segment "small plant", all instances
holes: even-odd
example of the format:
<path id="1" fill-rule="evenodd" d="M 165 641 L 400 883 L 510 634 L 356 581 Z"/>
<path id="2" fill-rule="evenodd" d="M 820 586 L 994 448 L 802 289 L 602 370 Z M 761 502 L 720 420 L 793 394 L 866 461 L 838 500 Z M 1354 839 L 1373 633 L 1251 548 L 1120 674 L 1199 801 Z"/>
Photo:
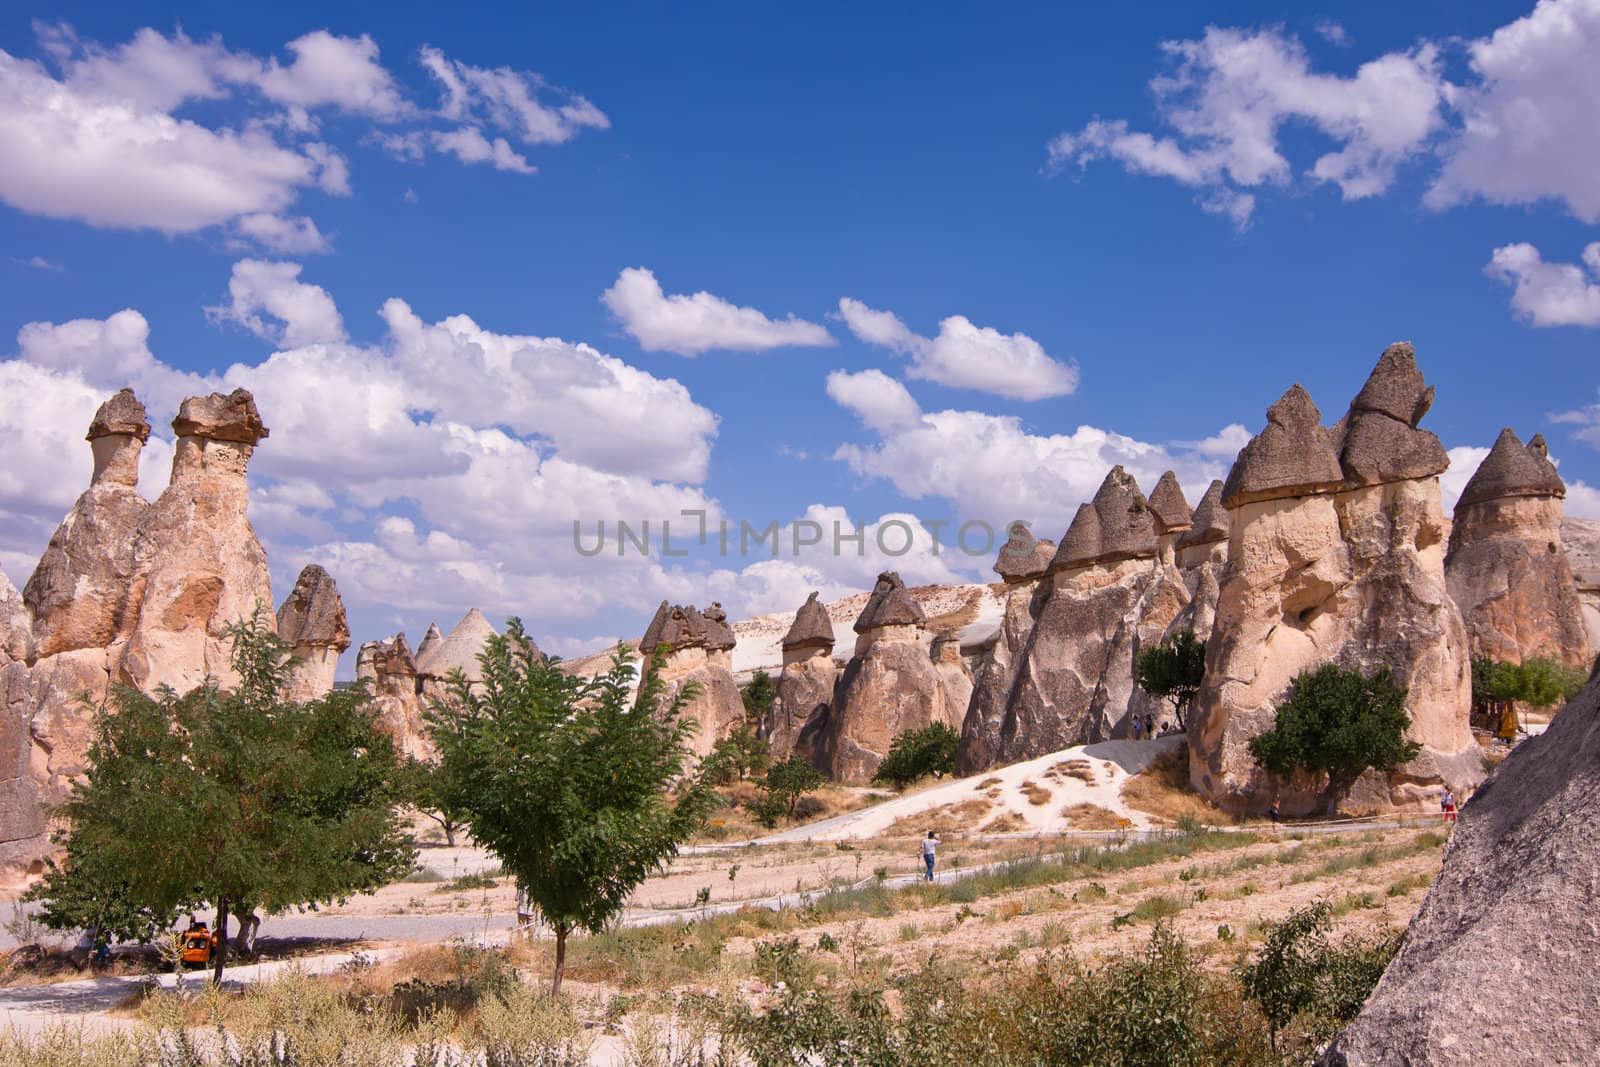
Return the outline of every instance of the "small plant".
<path id="1" fill-rule="evenodd" d="M 1171 702 L 1179 727 L 1183 728 L 1186 716 L 1204 680 L 1205 646 L 1196 636 L 1192 629 L 1184 629 L 1175 634 L 1170 641 L 1139 651 L 1135 665 L 1136 681 L 1144 692 Z"/>
<path id="2" fill-rule="evenodd" d="M 1236 935 L 1229 924 L 1224 923 L 1218 926 L 1216 935 L 1218 940 L 1224 943 L 1233 943 L 1236 939 Z"/>
<path id="3" fill-rule="evenodd" d="M 954 772 L 956 754 L 959 747 L 959 734 L 945 723 L 935 723 L 922 729 L 905 732 L 894 738 L 889 751 L 871 779 L 874 784 L 885 784 L 901 791 L 922 777 L 939 777 Z"/>

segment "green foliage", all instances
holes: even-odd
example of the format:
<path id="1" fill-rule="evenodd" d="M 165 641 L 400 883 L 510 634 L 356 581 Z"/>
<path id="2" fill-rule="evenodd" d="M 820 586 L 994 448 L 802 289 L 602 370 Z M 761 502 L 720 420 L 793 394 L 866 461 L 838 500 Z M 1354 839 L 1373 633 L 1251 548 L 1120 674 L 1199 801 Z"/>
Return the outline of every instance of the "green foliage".
<path id="1" fill-rule="evenodd" d="M 465 813 L 454 799 L 464 794 L 463 783 L 449 781 L 446 776 L 458 770 L 458 767 L 448 767 L 436 761 L 430 762 L 407 756 L 402 762 L 400 795 L 414 809 L 438 824 L 445 835 L 447 846 L 456 846 L 456 833 L 462 826 Z"/>
<path id="2" fill-rule="evenodd" d="M 735 727 L 728 736 L 717 742 L 707 763 L 707 774 L 716 785 L 727 785 L 765 772 L 771 764 L 770 748 L 766 740 L 758 736 L 754 727 L 747 722 Z"/>
<path id="3" fill-rule="evenodd" d="M 1388 668 L 1382 668 L 1371 678 L 1329 662 L 1294 678 L 1289 697 L 1278 706 L 1274 728 L 1251 739 L 1248 747 L 1255 760 L 1267 770 L 1284 776 L 1298 770 L 1328 775 L 1330 811 L 1359 775 L 1369 768 L 1388 770 L 1415 758 L 1421 746 L 1404 738 L 1411 721 L 1404 707 L 1407 690 L 1390 685 Z"/>
<path id="4" fill-rule="evenodd" d="M 750 805 L 752 811 L 763 824 L 769 827 L 776 825 L 776 813 L 785 814 L 792 822 L 798 804 L 802 797 L 820 788 L 826 781 L 826 777 L 802 757 L 792 753 L 788 758 L 769 767 L 761 785 L 764 794 Z"/>
<path id="5" fill-rule="evenodd" d="M 1487 706 L 1509 702 L 1522 702 L 1541 709 L 1563 704 L 1573 699 L 1586 683 L 1585 673 L 1552 658 L 1534 657 L 1516 665 L 1496 661 L 1487 656 L 1475 656 L 1472 661 L 1472 695 L 1475 706 Z"/>
<path id="6" fill-rule="evenodd" d="M 453 797 L 478 843 L 499 858 L 503 867 L 527 892 L 557 935 L 554 993 L 559 994 L 568 933 L 577 928 L 597 934 L 620 913 L 635 887 L 675 856 L 681 843 L 704 824 L 715 795 L 703 773 L 682 781 L 690 753 L 688 743 L 698 724 L 679 716 L 694 687 L 667 702 L 661 674 L 665 653 L 658 650 L 631 701 L 628 694 L 633 675 L 620 650 L 608 671 L 590 680 L 569 675 L 536 650 L 519 620 L 512 619 L 505 634 L 491 638 L 480 656 L 482 682 L 472 685 L 459 673 L 449 681 L 448 696 L 428 712 L 430 732 L 451 781 L 471 784 Z"/>
<path id="7" fill-rule="evenodd" d="M 280 699 L 289 678 L 289 646 L 271 630 L 263 608 L 249 620 L 230 627 L 232 668 L 240 680 L 226 692 L 212 679 L 181 697 L 168 688 L 153 697 L 123 686 L 96 716 L 85 778 L 58 812 L 69 826 L 56 840 L 66 848 L 67 861 L 35 890 L 48 924 L 65 928 L 99 918 L 131 937 L 145 936 L 176 913 L 206 900 L 216 906 L 219 929 L 231 913 L 243 920 L 259 908 L 270 914 L 372 891 L 410 871 L 415 857 L 394 810 L 399 767 L 392 741 L 378 729 L 364 688 L 336 689 L 317 701 L 293 704 Z M 226 958 L 226 941 L 214 959 L 219 980 Z"/>
<path id="8" fill-rule="evenodd" d="M 919 779 L 928 775 L 939 777 L 954 771 L 956 756 L 959 745 L 959 735 L 945 723 L 934 723 L 927 727 L 902 733 L 893 740 L 889 751 L 872 778 L 873 784 L 888 784 L 901 791 Z"/>
<path id="9" fill-rule="evenodd" d="M 1350 937 L 1335 945 L 1328 936 L 1332 926 L 1331 907 L 1320 901 L 1291 913 L 1272 927 L 1258 955 L 1240 971 L 1240 981 L 1246 996 L 1257 1005 L 1267 1019 L 1275 1049 L 1282 1034 L 1289 1030 L 1298 1049 L 1308 1053 L 1328 1040 L 1355 1017 L 1400 946 L 1400 934 L 1369 941 Z"/>
<path id="10" fill-rule="evenodd" d="M 740 692 L 747 719 L 758 723 L 765 717 L 776 695 L 776 683 L 767 671 L 757 669 L 753 674 L 751 680 Z"/>
<path id="11" fill-rule="evenodd" d="M 1193 629 L 1185 629 L 1176 633 L 1169 641 L 1141 650 L 1136 658 L 1135 669 L 1136 681 L 1145 693 L 1171 701 L 1180 727 L 1183 725 L 1203 682 L 1205 662 L 1205 645 L 1197 639 Z"/>

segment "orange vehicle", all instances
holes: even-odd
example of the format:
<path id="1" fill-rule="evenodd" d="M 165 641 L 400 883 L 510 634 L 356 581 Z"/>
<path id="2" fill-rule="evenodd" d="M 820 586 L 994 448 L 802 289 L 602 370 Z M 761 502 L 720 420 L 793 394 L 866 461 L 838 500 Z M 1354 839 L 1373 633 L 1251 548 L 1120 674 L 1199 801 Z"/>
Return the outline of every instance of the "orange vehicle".
<path id="1" fill-rule="evenodd" d="M 209 964 L 213 950 L 217 942 L 216 935 L 202 922 L 195 922 L 184 933 L 182 961 L 185 965 L 193 964 L 204 965 Z"/>

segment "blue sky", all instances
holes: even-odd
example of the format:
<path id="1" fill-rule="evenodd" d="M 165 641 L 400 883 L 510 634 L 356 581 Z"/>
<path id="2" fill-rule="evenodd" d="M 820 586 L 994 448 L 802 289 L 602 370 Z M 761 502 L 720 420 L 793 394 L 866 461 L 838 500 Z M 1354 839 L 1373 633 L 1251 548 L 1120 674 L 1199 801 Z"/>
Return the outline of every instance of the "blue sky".
<path id="1" fill-rule="evenodd" d="M 0 425 L 9 455 L 0 478 L 0 563 L 18 586 L 89 472 L 81 434 L 96 397 L 131 381 L 161 433 L 185 390 L 247 384 L 274 430 L 252 466 L 256 521 L 282 597 L 301 563 L 323 561 L 343 588 L 358 641 L 451 620 L 470 606 L 523 615 L 547 645 L 567 653 L 640 630 L 657 600 L 724 601 L 735 614 L 794 607 L 812 587 L 833 595 L 867 586 L 883 555 L 583 559 L 572 550 L 572 520 L 675 517 L 684 506 L 749 521 L 1027 518 L 1052 538 L 1116 461 L 1150 485 L 1170 465 L 1195 497 L 1297 379 L 1335 421 L 1387 342 L 1409 338 L 1439 396 L 1426 424 L 1455 452 L 1446 505 L 1502 425 L 1545 433 L 1571 487 L 1569 511 L 1600 517 L 1595 346 L 1600 310 L 1600 3 L 1363 5 L 1300 13 L 1274 5 L 961 8 L 917 18 L 812 8 L 806 18 L 730 5 L 687 12 L 638 6 L 573 13 L 126 5 L 8 6 L 0 30 Z M 925 536 L 895 564 L 913 581 L 980 577 L 991 560 L 933 553 Z M 164 445 L 156 441 L 141 488 L 160 492 Z"/>

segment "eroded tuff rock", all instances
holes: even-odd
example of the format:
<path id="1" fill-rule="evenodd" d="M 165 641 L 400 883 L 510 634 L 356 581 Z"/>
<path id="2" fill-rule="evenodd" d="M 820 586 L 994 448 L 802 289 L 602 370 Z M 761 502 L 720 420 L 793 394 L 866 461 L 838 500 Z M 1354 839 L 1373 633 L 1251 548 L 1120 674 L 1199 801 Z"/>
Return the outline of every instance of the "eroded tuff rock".
<path id="1" fill-rule="evenodd" d="M 871 778 L 896 735 L 940 721 L 958 730 L 963 709 L 952 709 L 947 703 L 944 683 L 923 642 L 925 614 L 895 572 L 880 573 L 872 595 L 853 627 L 858 635 L 856 651 L 839 680 L 832 709 L 818 746 L 816 761 L 828 773 L 841 781 L 862 782 Z"/>
<path id="2" fill-rule="evenodd" d="M 1564 517 L 1561 524 L 1561 541 L 1563 549 L 1573 572 L 1590 651 L 1600 650 L 1600 522 Z"/>
<path id="3" fill-rule="evenodd" d="M 1594 965 L 1595 931 L 1600 924 L 1600 839 L 1593 831 L 1594 812 L 1600 804 L 1600 682 L 1594 679 L 1542 734 L 1520 744 L 1463 808 L 1438 875 L 1407 930 L 1405 942 L 1361 1012 L 1322 1061 L 1328 1067 L 1372 1067 L 1401 1063 L 1447 1067 L 1591 1064 L 1600 1045 L 1600 972 Z"/>
<path id="4" fill-rule="evenodd" d="M 498 632 L 483 613 L 474 606 L 462 617 L 448 635 L 440 637 L 437 625 L 432 623 L 416 654 L 416 669 L 419 680 L 419 690 L 425 703 L 447 697 L 450 677 L 459 670 L 469 683 L 482 682 L 482 670 L 479 658 L 490 638 L 496 636 Z"/>
<path id="5" fill-rule="evenodd" d="M 94 455 L 94 472 L 91 483 L 56 530 L 22 594 L 33 619 L 34 655 L 43 657 L 80 649 L 101 649 L 129 636 L 142 590 L 142 573 L 155 546 L 142 534 L 152 508 L 137 491 L 139 457 L 150 430 L 145 408 L 126 388 L 100 406 L 86 435 Z"/>
<path id="6" fill-rule="evenodd" d="M 1387 348 L 1344 420 L 1329 435 L 1339 442 L 1340 460 L 1346 487 L 1382 484 L 1405 479 L 1420 479 L 1440 474 L 1449 467 L 1448 455 L 1435 435 L 1416 427 L 1433 403 L 1434 393 L 1415 364 L 1414 348 L 1408 343 L 1398 343 Z"/>
<path id="7" fill-rule="evenodd" d="M 195 687 L 209 674 L 226 683 L 233 679 L 225 628 L 261 608 L 268 626 L 276 625 L 270 609 L 273 602 L 266 556 L 247 517 L 247 467 L 256 443 L 268 435 L 249 392 L 243 389 L 184 400 L 173 423 L 177 437 L 170 484 L 151 507 L 139 530 L 137 556 L 148 561 L 134 599 L 138 618 L 116 668 L 120 678 L 146 691 L 165 684 L 181 692 Z"/>
<path id="8" fill-rule="evenodd" d="M 963 715 L 956 773 L 967 775 L 990 767 L 998 760 L 997 746 L 1008 703 L 1042 599 L 1039 589 L 1057 550 L 1054 543 L 1046 539 L 1035 540 L 1025 524 L 1013 523 L 1007 545 L 1003 546 L 993 570 L 1006 580 L 1004 609 L 998 631 L 982 654 L 973 676 L 973 691 Z"/>
<path id="9" fill-rule="evenodd" d="M 667 650 L 661 676 L 666 688 L 662 698 L 669 703 L 691 682 L 698 684 L 699 692 L 681 709 L 681 718 L 695 720 L 699 725 L 690 746 L 696 756 L 703 758 L 744 719 L 744 705 L 732 672 L 731 651 L 737 641 L 719 604 L 713 604 L 704 613 L 692 606 L 672 605 L 663 600 L 647 629 L 639 650 L 648 660 L 662 645 Z"/>
<path id="10" fill-rule="evenodd" d="M 1572 568 L 1562 547 L 1564 485 L 1545 453 L 1543 438 L 1537 437 L 1526 446 L 1507 427 L 1469 481 L 1455 509 L 1446 565 L 1448 588 L 1464 618 L 1473 653 L 1513 664 L 1532 657 L 1551 657 L 1580 668 L 1589 666 L 1591 645 Z"/>
<path id="11" fill-rule="evenodd" d="M 1008 599 L 1000 634 L 980 668 L 963 725 L 957 768 L 966 773 L 1125 733 L 1129 714 L 1155 710 L 1133 683 L 1133 664 L 1140 648 L 1158 641 L 1190 596 L 1181 574 L 1172 563 L 1161 561 L 1157 517 L 1132 477 L 1120 465 L 1109 472 L 1092 502 L 1081 505 L 1058 550 L 1048 577 L 1025 598 L 1015 595 Z M 1173 522 L 1180 521 L 1169 494 L 1164 494 Z"/>
<path id="12" fill-rule="evenodd" d="M 1320 782 L 1275 780 L 1257 768 L 1247 749 L 1249 739 L 1272 726 L 1276 708 L 1296 674 L 1330 661 L 1368 673 L 1387 665 L 1396 685 L 1407 687 L 1412 739 L 1424 746 L 1418 759 L 1384 781 L 1368 775 L 1347 802 L 1355 810 L 1431 804 L 1442 781 L 1464 794 L 1482 776 L 1481 759 L 1468 727 L 1469 669 L 1465 630 L 1444 585 L 1444 525 L 1436 473 L 1412 477 L 1408 466 L 1395 481 L 1370 485 L 1371 469 L 1353 470 L 1349 481 L 1330 482 L 1326 461 L 1334 452 L 1310 396 L 1297 386 L 1269 410 L 1268 426 L 1242 450 L 1222 496 L 1230 506 L 1230 560 L 1218 599 L 1204 685 L 1190 731 L 1191 779 L 1204 796 L 1231 810 L 1266 810 L 1276 794 L 1289 814 L 1321 809 Z M 1346 428 L 1365 420 L 1394 438 L 1396 453 L 1427 453 L 1414 445 L 1415 427 L 1387 412 L 1425 410 L 1428 397 L 1406 346 L 1387 350 L 1362 395 L 1368 406 L 1346 415 Z"/>
<path id="13" fill-rule="evenodd" d="M 29 659 L 32 645 L 31 624 L 24 600 L 1 568 L 0 571 L 0 668 L 13 661 L 25 662 Z"/>
<path id="14" fill-rule="evenodd" d="M 1036 541 L 1026 523 L 1018 521 L 1008 526 L 1008 540 L 1001 548 L 993 570 L 1008 584 L 1032 583 L 1043 577 L 1049 568 L 1057 547 L 1055 542 L 1045 539 Z"/>
<path id="15" fill-rule="evenodd" d="M 332 690 L 339 655 L 350 646 L 351 639 L 345 610 L 335 582 L 325 569 L 315 563 L 303 568 L 293 589 L 278 610 L 276 618 L 278 636 L 291 643 L 294 660 L 285 699 L 304 702 L 320 699 Z"/>
<path id="16" fill-rule="evenodd" d="M 1221 585 L 1227 568 L 1229 527 L 1227 510 L 1221 506 L 1223 482 L 1214 479 L 1195 510 L 1191 527 L 1178 536 L 1175 546 L 1175 559 L 1189 593 L 1189 600 L 1169 624 L 1166 639 L 1185 629 L 1193 630 L 1202 642 L 1208 639 L 1212 629 Z"/>
<path id="17" fill-rule="evenodd" d="M 818 600 L 819 592 L 813 591 L 797 613 L 794 621 L 782 640 L 783 667 L 777 683 L 775 696 L 761 729 L 775 759 L 782 760 L 794 753 L 809 761 L 815 758 L 817 742 L 828 718 L 838 673 L 832 654 L 835 639 L 832 624 L 826 609 Z"/>
<path id="18" fill-rule="evenodd" d="M 389 638 L 362 644 L 357 653 L 356 679 L 367 683 L 377 715 L 377 725 L 394 739 L 397 748 L 404 754 L 425 759 L 433 759 L 433 749 L 427 738 L 425 717 L 426 705 L 422 697 L 415 655 L 405 634 L 401 632 Z"/>
<path id="19" fill-rule="evenodd" d="M 946 706 L 954 715 L 962 716 L 969 705 L 975 684 L 973 674 L 961 652 L 960 640 L 956 634 L 946 633 L 935 637 L 931 645 L 930 654 L 941 682 Z"/>

